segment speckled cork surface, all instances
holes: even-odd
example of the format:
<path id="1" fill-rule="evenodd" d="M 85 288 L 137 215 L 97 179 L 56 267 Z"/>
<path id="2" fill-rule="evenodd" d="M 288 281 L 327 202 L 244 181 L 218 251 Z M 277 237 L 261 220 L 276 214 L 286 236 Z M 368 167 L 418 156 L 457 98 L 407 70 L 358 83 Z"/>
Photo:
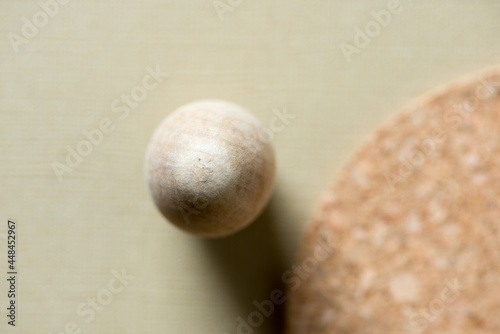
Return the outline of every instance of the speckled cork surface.
<path id="1" fill-rule="evenodd" d="M 288 334 L 352 334 L 451 333 L 455 334 L 500 333 L 500 66 L 463 78 L 438 89 L 411 103 L 370 137 L 340 172 L 335 182 L 327 192 L 308 229 L 290 289 L 290 303 L 288 311 Z"/>

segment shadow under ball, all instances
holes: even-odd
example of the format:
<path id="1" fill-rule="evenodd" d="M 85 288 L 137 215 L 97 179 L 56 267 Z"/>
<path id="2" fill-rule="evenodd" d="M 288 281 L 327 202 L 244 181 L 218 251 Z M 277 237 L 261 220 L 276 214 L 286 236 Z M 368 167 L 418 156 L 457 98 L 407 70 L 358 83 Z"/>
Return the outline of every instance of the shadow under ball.
<path id="1" fill-rule="evenodd" d="M 208 100 L 188 104 L 179 108 L 164 120 L 154 134 L 148 146 L 145 161 L 145 172 L 151 195 L 162 214 L 172 223 L 184 231 L 203 237 L 221 237 L 233 234 L 249 225 L 263 210 L 270 198 L 274 184 L 276 167 L 274 149 L 258 120 L 254 116 L 238 105 L 224 101 Z"/>

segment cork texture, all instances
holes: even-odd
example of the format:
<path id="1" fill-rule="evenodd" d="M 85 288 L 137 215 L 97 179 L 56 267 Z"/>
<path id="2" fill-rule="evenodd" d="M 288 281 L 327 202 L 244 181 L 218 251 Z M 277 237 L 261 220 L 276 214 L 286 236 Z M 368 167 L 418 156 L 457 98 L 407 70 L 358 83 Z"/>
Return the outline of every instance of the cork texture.
<path id="1" fill-rule="evenodd" d="M 287 317 L 288 334 L 349 334 L 451 333 L 455 334 L 500 333 L 500 174 L 500 67 L 495 67 L 469 76 L 437 89 L 410 104 L 372 135 L 354 155 L 340 172 L 331 188 L 327 191 L 307 230 L 290 290 L 290 302 Z"/>

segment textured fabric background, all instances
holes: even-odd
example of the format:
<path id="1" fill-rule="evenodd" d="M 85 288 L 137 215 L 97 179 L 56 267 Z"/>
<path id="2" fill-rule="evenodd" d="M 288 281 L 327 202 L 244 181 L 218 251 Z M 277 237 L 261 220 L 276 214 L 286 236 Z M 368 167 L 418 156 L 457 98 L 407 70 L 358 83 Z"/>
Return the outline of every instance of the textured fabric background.
<path id="1" fill-rule="evenodd" d="M 290 269 L 302 234 L 320 196 L 348 156 L 369 132 L 412 98 L 437 85 L 500 61 L 500 0 L 469 1 L 465 0 L 402 1 L 395 8 L 390 1 L 220 0 L 195 0 L 150 1 L 4 0 L 0 2 L 0 279 L 0 333 L 238 333 L 238 318 L 247 319 L 256 309 L 254 302 L 268 299 L 273 289 L 283 289 L 282 275 Z M 277 187 L 270 205 L 261 218 L 248 229 L 228 239 L 205 241 L 186 235 L 165 222 L 152 204 L 143 180 L 143 155 L 151 134 L 162 119 L 180 105 L 203 98 L 220 98 L 236 102 L 253 111 L 266 127 L 273 128 L 279 166 Z M 7 222 L 9 218 L 17 221 L 17 327 L 7 326 Z M 254 333 L 279 333 L 282 307 L 253 329 Z M 295 116 L 280 127 L 274 119 L 285 111 Z M 70 152 L 78 149 L 88 155 L 66 161 Z M 89 135 L 94 143 L 85 144 Z"/>

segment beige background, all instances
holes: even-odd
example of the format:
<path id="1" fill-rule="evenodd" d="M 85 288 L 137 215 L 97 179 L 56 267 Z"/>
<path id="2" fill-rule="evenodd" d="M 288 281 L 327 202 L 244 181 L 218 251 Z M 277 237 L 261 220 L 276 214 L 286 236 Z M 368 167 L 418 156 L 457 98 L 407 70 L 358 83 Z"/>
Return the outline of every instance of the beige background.
<path id="1" fill-rule="evenodd" d="M 266 299 L 274 288 L 282 288 L 281 275 L 291 266 L 304 229 L 324 188 L 332 181 L 337 170 L 370 131 L 414 97 L 439 84 L 500 61 L 500 0 L 443 0 L 401 1 L 403 10 L 348 63 L 339 48 L 340 42 L 353 43 L 356 27 L 364 28 L 373 19 L 370 12 L 385 9 L 388 1 L 311 1 L 261 0 L 243 1 L 220 19 L 211 0 L 133 1 L 69 1 L 15 52 L 9 40 L 9 32 L 22 36 L 23 17 L 30 19 L 40 11 L 39 1 L 4 1 L 0 2 L 0 257 L 1 277 L 7 276 L 5 234 L 8 217 L 18 222 L 18 326 L 14 329 L 6 325 L 7 286 L 4 278 L 0 280 L 0 333 L 60 333 L 68 323 L 75 322 L 83 333 L 237 333 L 237 316 L 245 318 L 255 309 L 251 302 Z M 174 109 L 185 103 L 205 98 L 228 99 L 252 110 L 265 126 L 269 126 L 276 110 L 286 110 L 297 117 L 274 137 L 279 161 L 278 180 L 272 202 L 262 217 L 246 231 L 225 240 L 205 241 L 186 235 L 163 221 L 149 198 L 142 173 L 144 150 L 156 125 Z M 114 130 L 59 183 L 51 164 L 65 161 L 67 144 L 74 149 L 85 138 L 81 131 L 97 128 L 104 117 L 113 121 Z M 114 100 L 141 84 L 149 66 L 170 73 L 123 121 L 110 107 Z M 89 324 L 76 311 L 77 306 L 104 290 L 113 277 L 112 270 L 124 270 L 134 278 Z M 280 333 L 281 308 L 254 333 Z"/>

